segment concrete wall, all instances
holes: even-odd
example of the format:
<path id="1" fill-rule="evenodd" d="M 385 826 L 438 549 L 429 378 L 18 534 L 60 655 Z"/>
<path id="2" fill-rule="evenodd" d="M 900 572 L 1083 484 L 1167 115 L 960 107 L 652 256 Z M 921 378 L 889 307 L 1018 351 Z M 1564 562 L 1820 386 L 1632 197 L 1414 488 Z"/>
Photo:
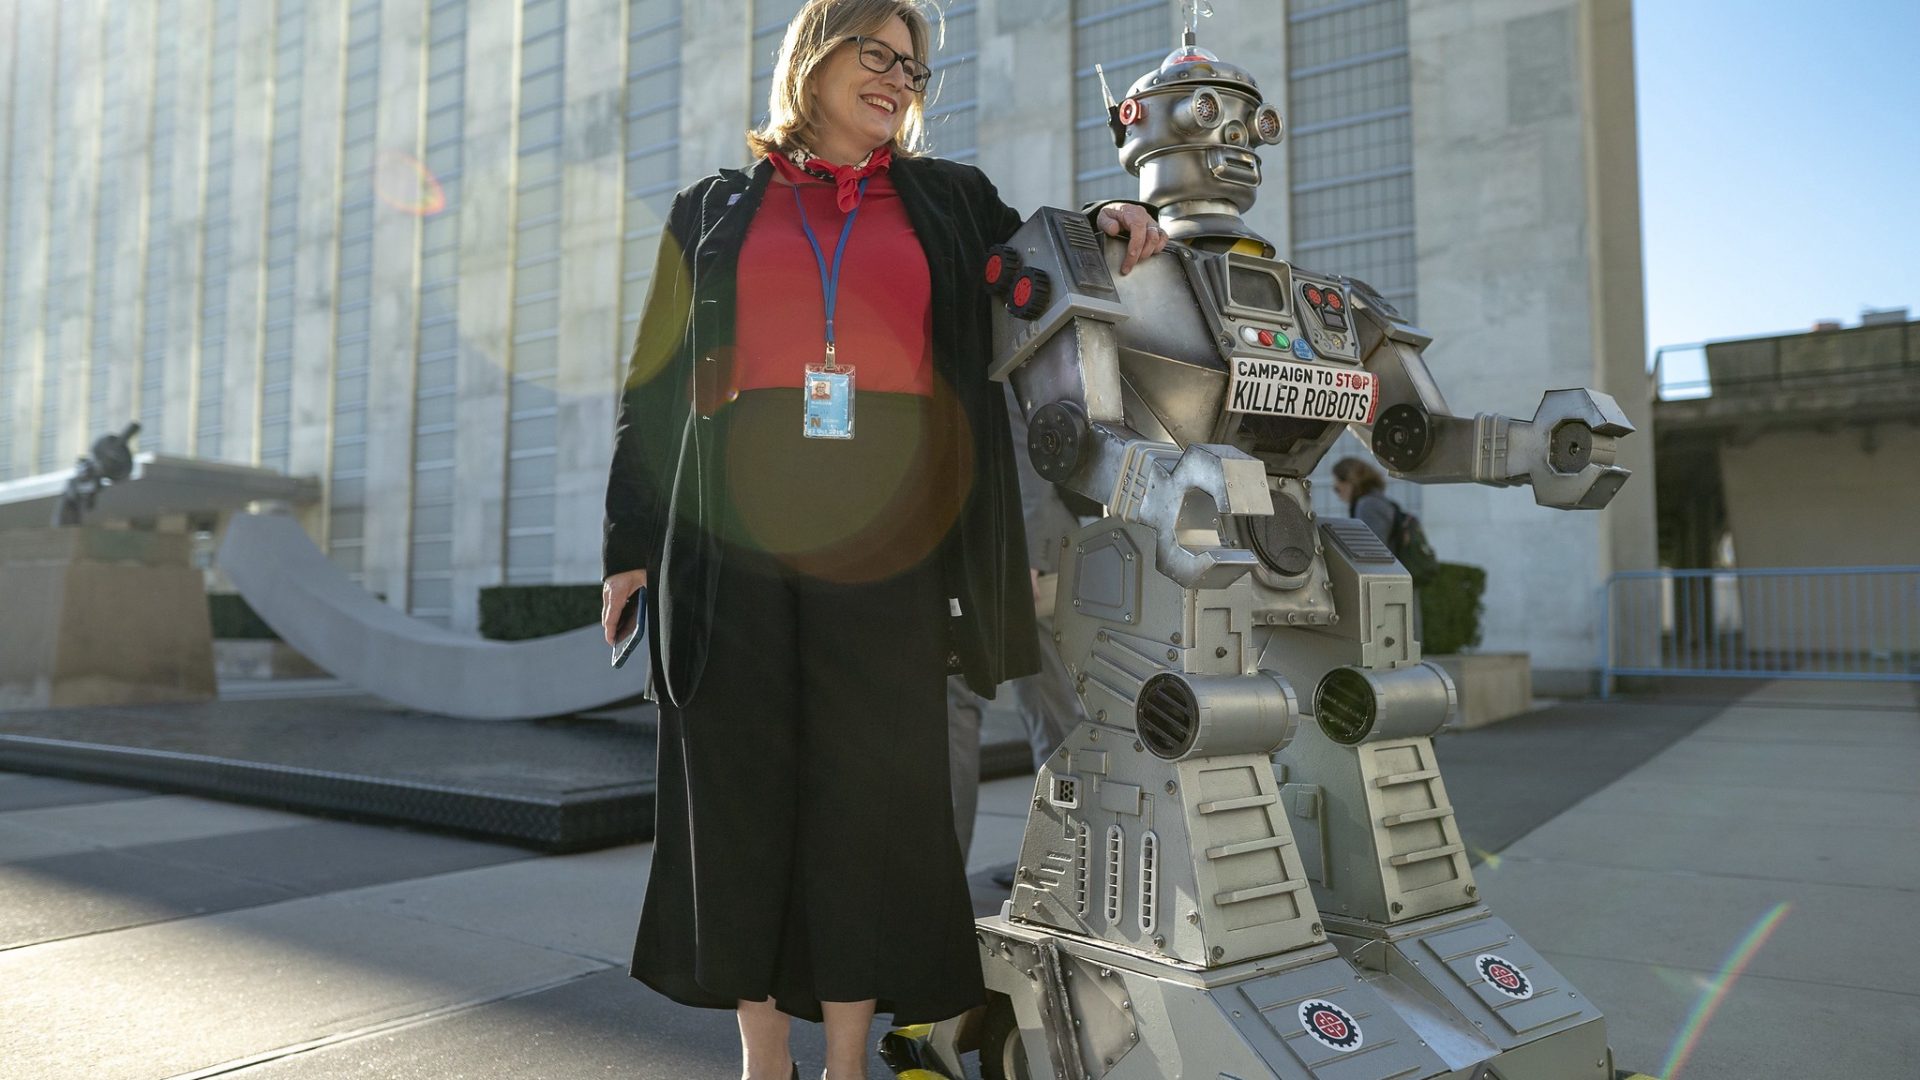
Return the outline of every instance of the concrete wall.
<path id="1" fill-rule="evenodd" d="M 1624 0 L 1415 0 L 1410 4 L 1419 302 L 1424 328 L 1436 336 L 1427 358 L 1455 413 L 1498 412 L 1529 418 L 1547 389 L 1585 385 L 1613 393 L 1642 430 L 1627 456 L 1637 475 L 1603 515 L 1544 510 L 1523 489 L 1427 488 L 1422 516 L 1441 558 L 1489 568 L 1483 649 L 1531 651 L 1541 692 L 1584 691 L 1596 663 L 1597 590 L 1612 570 L 1649 567 L 1654 559 L 1650 419 L 1651 385 L 1645 374 L 1638 247 L 1637 165 L 1634 160 L 1630 7 Z"/>
<path id="2" fill-rule="evenodd" d="M 1920 565 L 1920 467 L 1920 430 L 1911 425 L 1889 426 L 1828 432 L 1798 431 L 1759 435 L 1749 441 L 1724 443 L 1720 448 L 1721 475 L 1737 565 L 1744 568 Z"/>

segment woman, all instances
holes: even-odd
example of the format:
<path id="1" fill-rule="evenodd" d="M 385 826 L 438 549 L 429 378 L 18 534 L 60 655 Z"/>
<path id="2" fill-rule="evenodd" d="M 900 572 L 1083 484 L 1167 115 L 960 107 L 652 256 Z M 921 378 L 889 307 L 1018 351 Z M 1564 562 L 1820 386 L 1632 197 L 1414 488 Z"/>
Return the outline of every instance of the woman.
<path id="1" fill-rule="evenodd" d="M 1385 477 L 1377 468 L 1361 458 L 1345 457 L 1336 462 L 1333 468 L 1333 489 L 1337 498 L 1348 506 L 1348 515 L 1364 522 L 1385 542 L 1391 544 L 1393 528 L 1400 509 L 1385 493 Z"/>
<path id="2" fill-rule="evenodd" d="M 981 691 L 1038 668 L 1018 492 L 1002 389 L 987 380 L 991 298 L 979 276 L 986 252 L 1021 223 L 976 168 L 919 156 L 930 27 L 913 0 L 810 0 L 790 24 L 777 61 L 768 126 L 748 135 L 756 164 L 705 178 L 679 194 L 671 210 L 621 405 L 607 503 L 602 616 L 610 639 L 628 596 L 648 582 L 652 659 L 661 703 L 655 853 L 630 974 L 685 1005 L 737 1010 L 747 1080 L 798 1076 L 788 1048 L 788 1016 L 826 1022 L 827 1080 L 863 1077 L 875 1009 L 906 1025 L 956 1015 L 984 999 L 948 791 L 943 681 L 951 662 Z M 1095 211 L 1102 229 L 1129 237 L 1124 270 L 1165 245 L 1146 207 L 1114 204 Z"/>

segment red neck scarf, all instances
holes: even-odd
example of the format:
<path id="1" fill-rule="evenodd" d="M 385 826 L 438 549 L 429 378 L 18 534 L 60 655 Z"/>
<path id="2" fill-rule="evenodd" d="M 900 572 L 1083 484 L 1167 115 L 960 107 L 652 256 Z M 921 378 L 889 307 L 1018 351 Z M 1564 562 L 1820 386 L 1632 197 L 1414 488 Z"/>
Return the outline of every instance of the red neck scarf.
<path id="1" fill-rule="evenodd" d="M 798 147 L 789 154 L 775 153 L 768 156 L 775 168 L 792 183 L 796 184 L 815 179 L 829 180 L 835 183 L 837 204 L 841 213 L 849 213 L 859 204 L 859 181 L 889 167 L 892 157 L 890 146 L 883 146 L 872 152 L 861 164 L 846 166 L 833 164 Z"/>

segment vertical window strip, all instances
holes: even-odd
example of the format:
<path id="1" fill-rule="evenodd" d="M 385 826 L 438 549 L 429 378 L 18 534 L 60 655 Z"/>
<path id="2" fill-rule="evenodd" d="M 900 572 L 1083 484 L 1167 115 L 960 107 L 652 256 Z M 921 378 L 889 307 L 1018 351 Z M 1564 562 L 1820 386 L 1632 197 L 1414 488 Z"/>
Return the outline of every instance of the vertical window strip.
<path id="1" fill-rule="evenodd" d="M 1405 0 L 1377 0 L 1329 5 L 1326 0 L 1289 0 L 1289 119 L 1305 116 L 1310 125 L 1304 132 L 1297 127 L 1287 140 L 1292 184 L 1290 211 L 1295 262 L 1367 281 L 1411 320 L 1416 317 L 1411 170 L 1412 153 Z M 1364 441 L 1345 431 L 1313 472 L 1313 508 L 1318 515 L 1345 516 L 1351 511 L 1332 494 L 1332 466 L 1345 457 L 1375 460 Z M 1388 476 L 1387 495 L 1411 513 L 1420 513 L 1423 497 L 1421 486 Z"/>
<path id="2" fill-rule="evenodd" d="M 1411 174 L 1410 78 L 1407 57 L 1407 0 L 1372 0 L 1328 6 L 1324 0 L 1289 0 L 1289 108 L 1312 122 L 1304 134 L 1298 128 L 1288 142 L 1293 188 L 1290 208 L 1294 254 L 1303 265 L 1365 280 L 1409 318 L 1416 318 L 1413 197 Z"/>
<path id="3" fill-rule="evenodd" d="M 200 356 L 195 402 L 194 452 L 198 457 L 218 459 L 222 454 L 225 361 L 227 341 L 227 291 L 230 273 L 232 167 L 234 144 L 238 0 L 214 0 L 211 10 L 208 124 L 201 243 L 202 287 L 200 317 Z"/>
<path id="4" fill-rule="evenodd" d="M 380 0 L 355 0 L 348 13 L 346 63 L 342 86 L 343 114 L 340 157 L 341 201 L 337 231 L 333 394 L 327 546 L 331 560 L 355 581 L 363 581 L 368 464 L 366 439 L 370 353 L 371 285 L 380 33 Z"/>
<path id="5" fill-rule="evenodd" d="M 88 381 L 87 439 L 91 440 L 111 424 L 117 429 L 125 423 L 123 419 L 107 417 L 106 409 L 115 345 L 112 329 L 114 310 L 114 277 L 118 213 L 122 196 L 121 171 L 111 157 L 125 147 L 125 114 L 129 111 L 123 64 L 104 64 L 100 120 L 100 174 L 95 224 L 93 265 L 97 271 L 91 275 L 91 362 Z M 103 26 L 103 47 L 108 57 L 120 56 L 125 46 L 125 21 L 109 17 Z"/>
<path id="6" fill-rule="evenodd" d="M 299 153 L 301 104 L 304 88 L 304 38 L 305 0 L 276 0 L 274 39 L 276 46 L 266 254 L 266 282 L 263 349 L 261 359 L 258 463 L 284 471 L 288 466 L 293 349 L 294 277 L 300 185 Z"/>
<path id="7" fill-rule="evenodd" d="M 930 65 L 934 73 L 928 87 L 926 104 L 928 137 L 934 153 L 944 158 L 973 162 L 978 151 L 978 4 L 964 1 L 946 10 L 944 18 L 944 39 Z"/>
<path id="8" fill-rule="evenodd" d="M 753 82 L 749 106 L 753 117 L 752 126 L 757 129 L 768 123 L 772 78 L 776 57 L 788 25 L 804 5 L 805 0 L 753 0 L 752 71 Z"/>
<path id="9" fill-rule="evenodd" d="M 152 145 L 150 190 L 148 200 L 147 243 L 142 292 L 144 298 L 137 407 L 142 428 L 138 444 L 149 450 L 167 449 L 164 415 L 169 305 L 168 300 L 173 283 L 170 272 L 172 249 L 172 183 L 175 146 L 179 43 L 178 0 L 162 0 L 156 11 L 156 53 L 152 97 Z"/>
<path id="10" fill-rule="evenodd" d="M 553 574 L 558 412 L 555 399 L 558 359 L 560 227 L 564 188 L 562 156 L 565 86 L 563 63 L 567 14 L 565 0 L 526 0 L 523 10 L 517 133 L 519 166 L 515 197 L 515 258 L 513 324 L 509 379 L 504 580 L 509 584 L 550 583 Z"/>
<path id="11" fill-rule="evenodd" d="M 458 345 L 458 213 L 454 198 L 460 179 L 459 149 L 464 137 L 464 85 L 467 0 L 436 0 L 429 13 L 425 111 L 429 120 L 422 135 L 424 159 L 442 163 L 439 172 L 429 171 L 440 196 L 431 189 L 420 194 L 424 220 L 419 234 L 420 276 L 417 333 L 416 393 L 412 455 L 413 467 L 408 564 L 408 610 L 416 617 L 444 626 L 450 622 L 455 410 Z"/>
<path id="12" fill-rule="evenodd" d="M 20 115 L 29 109 L 16 87 L 21 78 L 18 20 L 24 18 L 18 5 L 10 5 L 7 48 L 13 51 L 16 86 L 7 88 L 5 115 L 0 117 L 7 130 L 5 206 L 0 206 L 0 241 L 5 258 L 0 261 L 0 481 L 11 479 L 14 473 L 14 379 L 17 371 L 21 324 L 20 314 L 24 251 L 20 239 L 24 225 L 28 157 L 17 145 L 23 128 Z"/>
<path id="13" fill-rule="evenodd" d="M 666 207 L 680 180 L 680 160 L 678 130 L 682 88 L 679 57 L 682 22 L 682 0 L 629 0 L 625 119 L 623 259 L 620 342 L 634 342 L 653 265 L 655 239 L 663 229 Z M 648 86 L 666 89 L 665 96 L 647 91 Z"/>
<path id="14" fill-rule="evenodd" d="M 1103 65 L 1116 100 L 1123 97 L 1135 79 L 1157 67 L 1176 43 L 1168 0 L 1075 0 L 1072 41 L 1075 78 L 1075 198 L 1082 202 L 1106 198 L 1137 198 L 1139 181 L 1122 168 L 1107 125 L 1108 116 L 1095 64 Z"/>
<path id="15" fill-rule="evenodd" d="M 49 215 L 39 425 L 35 469 L 43 473 L 55 470 L 58 460 L 63 335 L 60 328 L 66 313 L 80 300 L 67 287 L 70 279 L 84 278 L 84 269 L 70 250 L 72 221 L 78 214 L 80 198 L 73 176 L 79 152 L 79 126 L 73 105 L 88 47 L 95 38 L 79 23 L 78 9 L 63 5 L 58 10 L 52 167 L 48 198 Z"/>

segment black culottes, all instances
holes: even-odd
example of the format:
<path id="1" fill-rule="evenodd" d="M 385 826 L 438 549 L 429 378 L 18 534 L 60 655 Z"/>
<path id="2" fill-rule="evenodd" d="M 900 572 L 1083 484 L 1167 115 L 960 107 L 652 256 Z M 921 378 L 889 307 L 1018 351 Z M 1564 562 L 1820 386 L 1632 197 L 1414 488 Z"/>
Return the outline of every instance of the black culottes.
<path id="1" fill-rule="evenodd" d="M 727 415 L 728 467 L 756 480 L 736 487 L 704 676 L 685 707 L 660 705 L 655 848 L 630 974 L 684 1005 L 732 1009 L 738 1000 L 772 999 L 787 1014 L 818 1022 L 821 1002 L 874 1000 L 901 1025 L 957 1015 L 984 1000 L 970 898 L 954 827 L 948 775 L 945 694 L 947 601 L 933 544 L 887 514 L 942 515 L 921 503 L 929 458 L 918 435 L 927 410 L 917 401 L 872 393 L 859 403 L 858 438 L 847 443 L 801 438 L 797 390 L 744 394 Z M 778 554 L 751 542 L 751 520 L 778 520 L 781 512 L 801 515 L 851 543 Z M 884 510 L 862 526 L 863 507 Z M 860 527 L 835 530 L 832 515 Z"/>

